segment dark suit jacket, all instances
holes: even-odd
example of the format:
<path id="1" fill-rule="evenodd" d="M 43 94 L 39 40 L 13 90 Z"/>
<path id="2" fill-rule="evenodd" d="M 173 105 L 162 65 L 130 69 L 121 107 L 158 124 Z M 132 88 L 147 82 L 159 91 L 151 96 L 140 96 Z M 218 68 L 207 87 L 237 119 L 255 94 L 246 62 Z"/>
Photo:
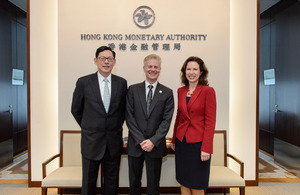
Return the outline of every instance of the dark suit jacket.
<path id="1" fill-rule="evenodd" d="M 187 91 L 189 86 L 185 86 L 178 89 L 178 106 L 176 119 L 174 127 L 172 143 L 175 143 L 176 136 L 181 142 L 185 135 L 187 144 L 188 143 L 202 142 L 201 152 L 202 151 L 213 154 L 213 138 L 215 129 L 216 115 L 216 99 L 215 92 L 213 88 L 208 86 L 198 85 L 192 95 L 187 105 L 186 98 Z"/>
<path id="2" fill-rule="evenodd" d="M 81 152 L 84 157 L 91 160 L 101 160 L 107 146 L 111 156 L 114 157 L 121 154 L 123 149 L 122 132 L 122 127 L 125 117 L 125 110 L 127 86 L 127 81 L 124 79 L 115 75 L 111 75 L 111 99 L 108 113 L 106 113 L 103 102 L 101 97 L 97 73 L 79 78 L 76 84 L 76 87 L 74 91 L 71 111 L 74 117 L 81 128 Z"/>
<path id="3" fill-rule="evenodd" d="M 145 82 L 141 82 L 143 83 L 136 84 L 129 87 L 127 95 L 126 112 L 126 123 L 128 127 L 129 131 L 128 141 L 127 145 L 127 149 L 128 155 L 132 156 L 137 157 L 141 156 L 144 152 L 141 148 L 139 144 L 146 139 L 150 139 L 155 146 L 151 152 L 145 152 L 148 156 L 155 158 L 160 158 L 166 155 L 167 153 L 165 137 L 169 129 L 174 109 L 174 101 L 173 94 L 172 90 L 158 83 L 154 93 L 153 99 L 151 103 L 149 117 L 147 117 L 146 110 L 146 95 Z"/>

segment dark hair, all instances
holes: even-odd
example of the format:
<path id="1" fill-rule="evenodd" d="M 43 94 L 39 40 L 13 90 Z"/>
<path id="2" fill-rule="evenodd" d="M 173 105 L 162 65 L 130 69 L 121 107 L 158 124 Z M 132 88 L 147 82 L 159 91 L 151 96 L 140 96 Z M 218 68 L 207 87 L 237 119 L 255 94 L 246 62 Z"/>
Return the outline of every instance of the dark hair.
<path id="1" fill-rule="evenodd" d="M 116 56 L 115 50 L 114 52 L 110 47 L 106 46 L 102 46 L 100 47 L 96 50 L 95 57 L 97 58 L 100 52 L 102 52 L 106 50 L 108 50 L 112 52 L 114 59 Z"/>
<path id="2" fill-rule="evenodd" d="M 194 61 L 195 62 L 199 65 L 200 70 L 201 74 L 199 78 L 198 84 L 209 86 L 207 78 L 208 74 L 208 70 L 205 64 L 201 58 L 194 56 L 190 56 L 192 57 L 187 58 L 183 65 L 181 69 L 181 83 L 184 85 L 189 85 L 189 82 L 186 77 L 186 69 L 188 62 Z"/>

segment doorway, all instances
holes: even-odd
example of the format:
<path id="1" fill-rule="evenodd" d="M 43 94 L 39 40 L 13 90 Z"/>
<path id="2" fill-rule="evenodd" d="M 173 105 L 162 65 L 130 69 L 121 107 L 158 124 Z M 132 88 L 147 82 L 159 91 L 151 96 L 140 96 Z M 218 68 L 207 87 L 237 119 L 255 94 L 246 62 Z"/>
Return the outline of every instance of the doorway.
<path id="1" fill-rule="evenodd" d="M 21 154 L 26 153 L 27 149 L 27 19 L 26 12 L 7 1 L 0 1 L 0 59 L 0 69 L 1 67 L 0 76 L 0 125 L 0 162 L 0 169 L 6 167 L 15 160 L 15 158 Z"/>
<path id="2" fill-rule="evenodd" d="M 1 41 L 0 48 L 0 56 L 1 64 L 0 79 L 1 77 L 0 84 L 0 127 L 0 168 L 12 162 L 13 156 L 13 144 L 12 121 L 12 114 L 10 106 L 12 106 L 12 87 L 11 82 L 12 60 L 10 55 L 8 55 L 11 48 L 11 28 L 2 28 L 5 26 L 10 26 L 10 17 L 8 13 L 4 9 L 0 8 L 0 43 Z"/>
<path id="3" fill-rule="evenodd" d="M 300 103 L 299 99 L 300 91 L 300 71 L 299 67 L 300 55 L 300 24 L 299 20 L 300 14 L 300 1 L 293 1 L 283 2 L 281 1 L 261 15 L 260 38 L 260 92 L 259 99 L 260 103 L 259 112 L 259 148 L 274 157 L 275 163 L 279 165 L 294 174 L 300 176 L 299 170 L 300 162 L 300 122 Z M 266 83 L 267 77 L 265 73 L 271 70 L 275 71 L 274 78 L 275 83 L 270 84 Z"/>

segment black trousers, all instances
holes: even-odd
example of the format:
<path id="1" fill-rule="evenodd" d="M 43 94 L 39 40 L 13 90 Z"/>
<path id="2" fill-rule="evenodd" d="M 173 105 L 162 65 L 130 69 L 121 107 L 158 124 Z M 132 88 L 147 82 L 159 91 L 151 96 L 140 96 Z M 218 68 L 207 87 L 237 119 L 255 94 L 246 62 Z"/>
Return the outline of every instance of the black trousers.
<path id="1" fill-rule="evenodd" d="M 104 179 L 103 190 L 102 194 L 105 195 L 116 195 L 118 194 L 119 182 L 119 178 L 120 160 L 121 156 L 119 156 L 115 158 L 111 158 L 111 157 L 107 148 L 104 155 L 104 157 L 100 160 L 93 160 L 87 159 L 82 156 L 82 195 L 95 195 L 96 193 L 96 184 L 98 176 L 99 168 L 101 162 L 103 166 L 103 173 Z"/>
<path id="2" fill-rule="evenodd" d="M 147 185 L 147 195 L 159 195 L 160 193 L 160 187 L 159 185 L 161 173 L 162 159 L 163 158 L 152 158 L 145 154 L 139 157 L 128 156 L 129 170 L 130 195 L 141 195 L 141 181 L 143 169 L 144 161 L 146 162 Z"/>

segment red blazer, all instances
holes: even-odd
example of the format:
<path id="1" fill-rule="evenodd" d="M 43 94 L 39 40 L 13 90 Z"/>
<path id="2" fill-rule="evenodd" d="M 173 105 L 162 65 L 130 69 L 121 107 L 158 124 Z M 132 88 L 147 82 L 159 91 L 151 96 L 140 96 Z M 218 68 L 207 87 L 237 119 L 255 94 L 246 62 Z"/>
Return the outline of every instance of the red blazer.
<path id="1" fill-rule="evenodd" d="M 216 117 L 216 99 L 215 92 L 213 88 L 208 86 L 198 85 L 192 95 L 187 105 L 186 102 L 186 97 L 187 91 L 189 86 L 185 86 L 178 89 L 178 106 L 176 119 L 174 127 L 172 143 L 175 143 L 175 137 L 182 141 L 185 135 L 186 141 L 188 143 L 202 142 L 202 146 L 201 151 L 213 154 L 213 138 L 215 129 Z"/>

